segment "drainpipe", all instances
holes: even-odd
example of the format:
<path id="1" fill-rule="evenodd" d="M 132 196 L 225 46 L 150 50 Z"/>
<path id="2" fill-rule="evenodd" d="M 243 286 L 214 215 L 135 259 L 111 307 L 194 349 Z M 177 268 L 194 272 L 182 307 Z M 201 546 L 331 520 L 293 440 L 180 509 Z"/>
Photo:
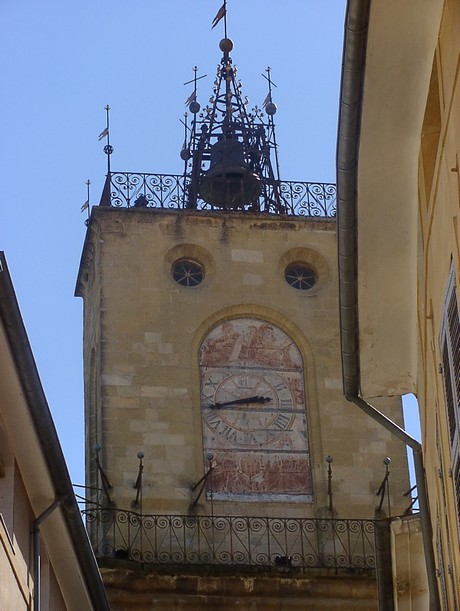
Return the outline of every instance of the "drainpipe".
<path id="1" fill-rule="evenodd" d="M 33 563 L 34 585 L 34 611 L 40 611 L 41 607 L 41 587 L 40 583 L 41 575 L 41 545 L 40 526 L 43 521 L 60 505 L 60 501 L 55 500 L 44 512 L 37 517 L 33 523 Z"/>
<path id="2" fill-rule="evenodd" d="M 337 206 L 340 327 L 344 392 L 345 398 L 354 403 L 369 416 L 411 448 L 413 452 L 420 511 L 421 525 L 430 601 L 430 611 L 441 611 L 436 575 L 432 532 L 421 444 L 360 396 L 359 337 L 357 271 L 357 202 L 358 166 L 362 99 L 365 70 L 366 49 L 371 0 L 348 0 L 345 26 L 337 150 Z M 385 603 L 380 594 L 379 609 Z"/>
<path id="3" fill-rule="evenodd" d="M 430 611 L 441 611 L 439 595 L 436 578 L 436 568 L 433 545 L 433 537 L 425 475 L 425 471 L 423 463 L 422 445 L 405 431 L 374 407 L 358 396 L 346 396 L 346 399 L 354 403 L 367 414 L 411 448 L 413 453 L 414 467 L 417 486 L 423 544 L 430 598 Z"/>

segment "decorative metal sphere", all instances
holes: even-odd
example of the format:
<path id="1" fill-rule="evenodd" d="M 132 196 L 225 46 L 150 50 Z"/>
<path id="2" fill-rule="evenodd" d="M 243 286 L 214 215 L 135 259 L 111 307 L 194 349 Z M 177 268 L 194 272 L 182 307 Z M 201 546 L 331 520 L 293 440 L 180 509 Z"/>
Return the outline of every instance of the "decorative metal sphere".
<path id="1" fill-rule="evenodd" d="M 103 150 L 107 155 L 111 155 L 112 154 L 114 150 L 112 146 L 110 145 L 106 145 Z"/>
<path id="2" fill-rule="evenodd" d="M 194 114 L 196 114 L 200 111 L 200 107 L 201 108 L 199 103 L 195 101 L 194 101 L 190 103 L 189 108 L 190 112 Z"/>
<path id="3" fill-rule="evenodd" d="M 385 457 L 383 461 L 384 465 L 388 466 L 389 465 L 391 464 L 391 458 L 389 457 Z"/>
<path id="4" fill-rule="evenodd" d="M 183 148 L 180 153 L 180 156 L 182 160 L 187 161 L 191 158 L 191 153 L 189 149 L 187 148 Z"/>
<path id="5" fill-rule="evenodd" d="M 144 453 L 141 451 L 140 450 L 137 454 L 137 458 L 140 460 L 142 460 L 144 457 Z"/>
<path id="6" fill-rule="evenodd" d="M 265 110 L 267 114 L 271 116 L 275 114 L 277 111 L 277 106 L 273 102 L 269 102 L 265 107 Z"/>
<path id="7" fill-rule="evenodd" d="M 326 462 L 329 464 L 331 464 L 333 461 L 333 457 L 331 455 L 327 455 L 325 458 Z"/>
<path id="8" fill-rule="evenodd" d="M 219 46 L 220 50 L 225 53 L 230 53 L 233 49 L 234 45 L 232 40 L 228 38 L 225 38 L 220 41 Z"/>
<path id="9" fill-rule="evenodd" d="M 206 452 L 206 458 L 208 461 L 212 461 L 214 457 L 214 454 L 212 452 L 208 452 L 207 454 Z"/>

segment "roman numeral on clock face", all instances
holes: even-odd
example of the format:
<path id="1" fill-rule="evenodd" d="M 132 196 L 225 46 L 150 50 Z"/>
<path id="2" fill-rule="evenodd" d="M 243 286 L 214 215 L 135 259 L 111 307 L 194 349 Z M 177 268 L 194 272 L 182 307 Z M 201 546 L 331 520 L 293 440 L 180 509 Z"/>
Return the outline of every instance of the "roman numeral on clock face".
<path id="1" fill-rule="evenodd" d="M 281 391 L 286 389 L 287 388 L 285 383 L 282 381 L 281 381 L 274 385 L 274 387 L 277 391 Z"/>
<path id="2" fill-rule="evenodd" d="M 228 441 L 233 442 L 235 441 L 237 435 L 237 431 L 228 425 L 224 423 L 222 423 L 219 431 Z"/>
<path id="3" fill-rule="evenodd" d="M 212 414 L 207 417 L 207 421 L 210 426 L 216 429 L 222 421 L 219 415 L 217 414 Z"/>
<path id="4" fill-rule="evenodd" d="M 278 430 L 282 430 L 288 427 L 291 417 L 285 414 L 279 414 L 276 419 L 272 426 L 276 429 Z"/>

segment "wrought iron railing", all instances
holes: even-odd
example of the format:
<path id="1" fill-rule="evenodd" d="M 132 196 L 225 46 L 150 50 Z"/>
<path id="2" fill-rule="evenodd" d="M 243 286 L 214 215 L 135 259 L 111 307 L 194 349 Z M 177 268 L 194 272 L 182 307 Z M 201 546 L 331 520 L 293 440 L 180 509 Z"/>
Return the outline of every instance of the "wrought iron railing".
<path id="1" fill-rule="evenodd" d="M 184 175 L 154 174 L 119 172 L 111 172 L 107 177 L 100 203 L 101 206 L 124 207 L 145 207 L 169 209 L 184 209 L 189 207 L 189 177 Z M 290 181 L 264 181 L 263 188 L 257 210 L 264 213 L 283 214 L 294 216 L 333 218 L 336 214 L 336 185 L 331 183 L 296 182 Z M 199 210 L 221 210 L 198 197 L 195 208 Z M 254 210 L 252 203 L 242 209 L 247 211 Z"/>
<path id="2" fill-rule="evenodd" d="M 373 570 L 375 565 L 374 520 L 344 519 L 273 518 L 263 517 L 167 515 L 143 515 L 133 512 L 114 509 L 92 509 L 83 511 L 97 558 L 118 558 L 146 565 L 192 565 L 256 567 L 271 569 L 275 567 L 288 567 L 293 570 L 320 569 L 350 569 Z"/>

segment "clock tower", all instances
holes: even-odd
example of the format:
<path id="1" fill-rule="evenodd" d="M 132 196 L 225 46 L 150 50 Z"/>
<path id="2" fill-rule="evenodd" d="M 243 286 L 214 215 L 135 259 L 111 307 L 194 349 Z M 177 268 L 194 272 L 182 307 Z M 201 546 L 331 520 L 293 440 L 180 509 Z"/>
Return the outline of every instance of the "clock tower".
<path id="1" fill-rule="evenodd" d="M 271 73 L 267 70 L 267 95 L 262 104 L 250 110 L 231 58 L 234 43 L 226 37 L 220 42 L 221 57 L 209 104 L 200 107 L 196 73 L 184 123 L 183 174 L 165 175 L 109 171 L 100 204 L 91 210 L 77 283 L 77 295 L 84 298 L 84 344 L 87 498 L 87 526 L 108 585 L 123 591 L 127 572 L 139 579 L 148 570 L 158 576 L 159 568 L 175 578 L 193 570 L 213 581 L 216 569 L 246 574 L 281 571 L 302 580 L 308 567 L 320 570 L 360 569 L 374 571 L 373 517 L 380 498 L 375 495 L 386 473 L 383 459 L 392 457 L 391 480 L 385 480 L 383 510 L 394 515 L 402 513 L 408 504 L 403 495 L 409 487 L 404 447 L 343 399 L 339 338 L 335 208 L 334 184 L 283 181 L 279 178 Z M 395 399 L 381 406 L 388 416 L 402 424 L 401 403 Z M 164 608 L 180 599 L 175 591 Z M 346 533 L 339 546 L 338 532 Z"/>

